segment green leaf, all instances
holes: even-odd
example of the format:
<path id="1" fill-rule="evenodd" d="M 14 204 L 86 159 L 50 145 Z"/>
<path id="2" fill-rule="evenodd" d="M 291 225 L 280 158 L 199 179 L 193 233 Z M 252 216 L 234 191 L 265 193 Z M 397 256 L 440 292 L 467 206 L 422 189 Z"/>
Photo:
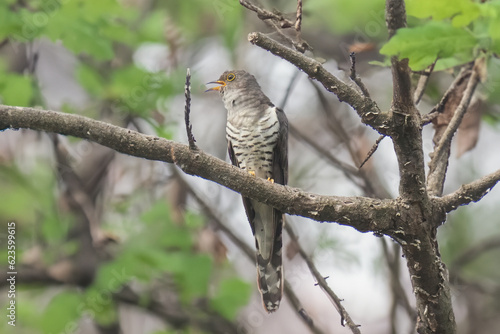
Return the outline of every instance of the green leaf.
<path id="1" fill-rule="evenodd" d="M 141 34 L 141 38 L 145 41 L 163 42 L 165 41 L 164 28 L 167 17 L 166 12 L 161 10 L 157 10 L 152 12 L 144 21 L 140 27 L 139 32 Z"/>
<path id="2" fill-rule="evenodd" d="M 84 309 L 91 314 L 92 318 L 96 320 L 100 324 L 104 326 L 114 323 L 117 319 L 118 315 L 117 316 L 116 305 L 113 300 L 112 291 L 105 289 L 99 289 L 94 287 L 90 287 L 86 292 L 84 296 Z"/>
<path id="3" fill-rule="evenodd" d="M 45 310 L 41 324 L 41 327 L 44 334 L 71 332 L 75 331 L 78 327 L 78 322 L 85 305 L 81 295 L 77 293 L 67 291 L 69 292 L 63 292 L 53 297 L 49 304 Z"/>
<path id="4" fill-rule="evenodd" d="M 29 106 L 33 96 L 33 88 L 31 78 L 27 76 L 16 74 L 12 74 L 8 73 L 3 75 L 0 79 L 0 98 L 3 104 L 17 106 Z"/>
<path id="5" fill-rule="evenodd" d="M 86 90 L 95 96 L 99 97 L 103 94 L 104 86 L 103 80 L 100 74 L 93 68 L 84 64 L 80 64 L 76 71 L 76 74 L 79 81 Z"/>
<path id="6" fill-rule="evenodd" d="M 454 17 L 454 26 L 463 26 L 468 24 L 479 16 L 480 10 L 478 4 L 470 0 L 407 0 L 406 3 L 407 14 L 419 18 L 426 18 L 431 17 L 435 20 L 441 20 Z"/>
<path id="7" fill-rule="evenodd" d="M 449 58 L 458 53 L 467 55 L 465 62 L 473 59 L 473 52 L 474 48 L 478 42 L 471 33 L 461 28 L 457 28 L 443 22 L 430 22 L 425 25 L 413 28 L 407 28 L 399 29 L 396 34 L 392 39 L 381 48 L 380 53 L 389 56 L 398 55 L 401 59 L 408 58 L 410 67 L 415 71 L 422 70 L 434 62 L 436 58 Z"/>
<path id="8" fill-rule="evenodd" d="M 15 34 L 20 34 L 23 24 L 20 17 L 19 17 L 18 13 L 13 12 L 4 4 L 0 4 L 0 40 L 3 40 L 8 37 Z"/>
<path id="9" fill-rule="evenodd" d="M 315 25 L 324 29 L 325 25 L 329 26 L 336 33 L 352 33 L 354 31 L 356 40 L 366 42 L 373 40 L 374 38 L 382 36 L 386 32 L 384 14 L 384 0 L 339 0 L 335 1 L 327 0 L 311 0 L 309 1 L 304 1 L 304 12 L 314 19 L 302 21 L 306 25 Z"/>
<path id="10" fill-rule="evenodd" d="M 490 22 L 489 29 L 489 34 L 492 39 L 496 40 L 500 39 L 500 14 L 499 17 L 496 18 L 491 20 Z"/>
<path id="11" fill-rule="evenodd" d="M 192 254 L 183 258 L 183 262 L 179 264 L 178 273 L 175 277 L 177 282 L 181 287 L 181 296 L 183 301 L 187 302 L 197 297 L 206 296 L 208 289 L 208 285 L 212 271 L 213 266 L 212 262 L 212 258 L 206 255 L 198 255 Z"/>
<path id="12" fill-rule="evenodd" d="M 213 309 L 229 320 L 233 321 L 236 317 L 240 308 L 248 303 L 249 298 L 251 294 L 251 286 L 247 283 L 239 279 L 231 278 L 221 282 L 214 297 L 210 300 L 210 304 Z"/>

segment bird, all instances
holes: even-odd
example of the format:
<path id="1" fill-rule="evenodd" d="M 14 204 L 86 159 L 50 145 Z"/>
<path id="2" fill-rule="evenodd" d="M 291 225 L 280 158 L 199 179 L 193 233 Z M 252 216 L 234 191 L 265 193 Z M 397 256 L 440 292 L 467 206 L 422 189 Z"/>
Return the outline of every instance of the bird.
<path id="1" fill-rule="evenodd" d="M 226 134 L 229 156 L 232 164 L 246 171 L 254 176 L 266 179 L 271 182 L 286 185 L 288 177 L 288 121 L 284 111 L 274 105 L 268 97 L 264 94 L 255 77 L 244 70 L 230 70 L 223 73 L 218 80 L 207 83 L 218 85 L 206 91 L 219 91 L 227 113 Z M 284 214 L 275 208 L 243 196 L 243 202 L 246 214 L 255 238 L 256 250 L 257 281 L 265 310 L 269 313 L 275 312 L 279 307 L 283 293 L 284 277 L 282 262 L 282 232 L 284 221 Z"/>

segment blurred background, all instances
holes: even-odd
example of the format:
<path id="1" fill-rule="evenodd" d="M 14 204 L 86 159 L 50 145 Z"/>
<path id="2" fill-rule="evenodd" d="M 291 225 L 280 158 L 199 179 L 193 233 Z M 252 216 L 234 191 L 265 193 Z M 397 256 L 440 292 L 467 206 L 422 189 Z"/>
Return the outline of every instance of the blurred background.
<path id="1" fill-rule="evenodd" d="M 414 299 L 404 259 L 393 240 L 330 223 L 321 223 L 289 215 L 285 221 L 298 237 L 298 246 L 285 234 L 285 275 L 290 287 L 278 312 L 268 316 L 262 307 L 256 284 L 255 262 L 248 254 L 255 246 L 239 195 L 214 183 L 186 175 L 172 165 L 129 157 L 80 139 L 25 130 L 0 132 L 0 258 L 7 259 L 7 223 L 16 222 L 16 328 L 8 326 L 5 315 L 0 323 L 1 333 L 145 333 L 349 333 L 331 302 L 317 285 L 298 249 L 302 248 L 341 300 L 362 333 L 413 333 L 415 317 Z M 247 34 L 258 30 L 286 44 L 284 37 L 234 0 L 203 1 L 107 0 L 9 0 L 0 2 L 0 103 L 8 105 L 29 106 L 78 114 L 187 144 L 184 121 L 184 88 L 186 69 L 191 68 L 192 94 L 191 120 L 197 144 L 202 150 L 227 161 L 225 134 L 226 113 L 218 93 L 205 93 L 205 84 L 229 69 L 244 69 L 256 76 L 266 95 L 286 112 L 291 125 L 289 144 L 289 185 L 319 194 L 392 198 L 398 195 L 399 172 L 390 139 L 384 139 L 370 161 L 358 168 L 380 135 L 362 124 L 354 111 L 290 64 L 247 42 Z M 500 190 L 495 188 L 480 202 L 454 211 L 438 234 L 442 256 L 450 271 L 456 318 L 461 333 L 492 333 L 500 324 L 500 219 L 497 211 L 500 204 Z M 349 83 L 350 52 L 356 52 L 356 70 L 382 111 L 390 107 L 392 92 L 391 73 L 378 51 L 387 38 L 383 0 L 305 0 L 301 36 L 314 49 L 305 53 L 322 61 L 328 70 Z M 500 61 L 494 58 L 488 65 L 488 77 L 479 88 L 464 125 L 454 140 L 445 190 L 445 194 L 500 167 L 500 154 L 495 143 L 500 142 Z M 433 73 L 418 110 L 427 114 L 454 80 L 454 70 Z M 275 8 L 294 21 L 296 1 L 270 0 L 261 3 L 268 10 Z M 8 305 L 7 262 L 1 263 L 0 304 L 5 313 Z M 428 163 L 434 131 L 432 123 L 424 128 L 424 149 Z M 298 302 L 314 322 L 312 328 L 296 310 Z"/>

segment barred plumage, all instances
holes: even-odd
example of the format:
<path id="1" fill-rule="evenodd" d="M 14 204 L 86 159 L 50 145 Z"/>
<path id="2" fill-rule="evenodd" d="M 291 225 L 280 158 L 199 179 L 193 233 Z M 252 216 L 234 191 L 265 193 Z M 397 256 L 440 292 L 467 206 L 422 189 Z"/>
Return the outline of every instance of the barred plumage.
<path id="1" fill-rule="evenodd" d="M 226 132 L 229 155 L 233 164 L 254 174 L 258 177 L 269 179 L 280 184 L 286 184 L 288 171 L 287 148 L 288 123 L 283 111 L 275 107 L 263 92 L 253 76 L 244 71 L 225 71 L 218 81 L 212 82 L 222 85 L 209 90 L 219 90 L 228 113 Z M 283 288 L 282 253 L 282 237 L 283 215 L 280 211 L 259 202 L 243 197 L 243 204 L 255 238 L 257 251 L 256 257 L 259 289 L 261 293 L 264 306 L 269 313 L 277 310 L 281 300 Z"/>

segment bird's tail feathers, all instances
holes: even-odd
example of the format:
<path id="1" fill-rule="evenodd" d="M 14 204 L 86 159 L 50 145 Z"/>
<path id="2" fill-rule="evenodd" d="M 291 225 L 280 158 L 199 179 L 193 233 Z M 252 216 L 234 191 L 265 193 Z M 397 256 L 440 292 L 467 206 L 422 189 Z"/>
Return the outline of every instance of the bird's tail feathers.
<path id="1" fill-rule="evenodd" d="M 271 257 L 265 260 L 260 253 L 257 253 L 257 279 L 260 291 L 262 295 L 262 299 L 265 309 L 270 313 L 276 311 L 279 307 L 283 292 L 282 242 L 281 223 L 276 236 Z"/>

